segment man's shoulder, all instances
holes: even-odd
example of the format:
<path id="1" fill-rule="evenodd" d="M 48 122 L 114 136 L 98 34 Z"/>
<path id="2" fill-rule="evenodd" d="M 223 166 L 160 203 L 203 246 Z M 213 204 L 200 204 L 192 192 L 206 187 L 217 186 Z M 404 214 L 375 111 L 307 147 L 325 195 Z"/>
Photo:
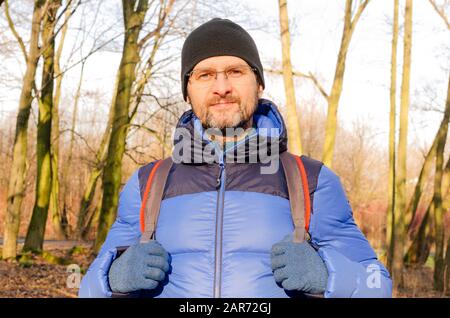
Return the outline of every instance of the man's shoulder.
<path id="1" fill-rule="evenodd" d="M 300 158 L 307 172 L 316 173 L 320 172 L 321 169 L 324 164 L 320 161 L 309 156 L 303 155 L 301 155 Z"/>
<path id="2" fill-rule="evenodd" d="M 144 193 L 148 178 L 151 172 L 155 165 L 159 160 L 155 160 L 141 166 L 137 169 L 137 173 L 138 177 L 139 187 L 141 195 Z"/>
<path id="3" fill-rule="evenodd" d="M 334 183 L 340 183 L 340 178 L 338 174 L 329 167 L 322 162 L 306 155 L 299 156 L 300 157 L 305 168 L 308 178 L 308 182 L 313 184 L 316 188 L 318 182 L 324 182 L 328 183 L 330 180 Z"/>
<path id="4" fill-rule="evenodd" d="M 141 166 L 137 169 L 138 171 L 138 175 L 140 183 L 141 183 L 141 178 L 145 177 L 145 181 L 148 177 L 148 176 L 156 163 L 159 161 L 157 160 L 155 160 Z"/>
<path id="5" fill-rule="evenodd" d="M 321 170 L 324 165 L 321 161 L 314 159 L 311 157 L 305 155 L 301 155 L 300 158 L 302 162 L 306 172 L 308 182 L 308 186 L 310 193 L 312 193 L 316 190 L 319 176 Z"/>

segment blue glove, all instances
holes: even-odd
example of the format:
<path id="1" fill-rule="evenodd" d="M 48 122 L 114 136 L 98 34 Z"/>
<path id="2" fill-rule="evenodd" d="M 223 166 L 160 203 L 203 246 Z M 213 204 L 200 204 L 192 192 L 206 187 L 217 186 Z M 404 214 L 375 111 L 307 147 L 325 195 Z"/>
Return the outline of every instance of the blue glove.
<path id="1" fill-rule="evenodd" d="M 157 241 L 153 240 L 147 243 L 141 243 L 131 246 L 119 257 L 113 261 L 108 274 L 110 287 L 113 292 L 126 293 L 139 290 L 148 290 L 155 289 L 165 278 L 170 266 L 169 254 Z"/>
<path id="2" fill-rule="evenodd" d="M 298 291 L 310 294 L 323 294 L 327 288 L 328 273 L 325 265 L 321 258 L 311 245 L 307 242 L 297 243 L 292 242 L 292 233 L 282 241 L 273 245 L 271 252 L 271 265 L 276 282 L 282 285 L 285 290 L 294 291 Z"/>

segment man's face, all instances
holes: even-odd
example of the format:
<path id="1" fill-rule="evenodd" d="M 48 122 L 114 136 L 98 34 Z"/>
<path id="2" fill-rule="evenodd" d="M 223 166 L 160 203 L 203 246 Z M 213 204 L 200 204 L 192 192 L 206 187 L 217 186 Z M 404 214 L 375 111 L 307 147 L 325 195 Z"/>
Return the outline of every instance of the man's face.
<path id="1" fill-rule="evenodd" d="M 221 129 L 243 127 L 251 119 L 263 90 L 261 85 L 258 84 L 256 74 L 244 60 L 238 57 L 230 56 L 216 56 L 201 61 L 194 68 L 190 79 L 187 85 L 188 101 L 191 103 L 193 111 L 200 120 L 205 128 L 216 128 Z M 208 76 L 208 72 L 213 75 L 215 71 L 219 72 L 216 79 L 212 78 L 206 81 L 205 80 Z M 235 76 L 235 70 L 243 70 L 242 75 Z M 228 80 L 223 71 L 228 71 Z M 205 71 L 207 75 L 202 75 Z"/>

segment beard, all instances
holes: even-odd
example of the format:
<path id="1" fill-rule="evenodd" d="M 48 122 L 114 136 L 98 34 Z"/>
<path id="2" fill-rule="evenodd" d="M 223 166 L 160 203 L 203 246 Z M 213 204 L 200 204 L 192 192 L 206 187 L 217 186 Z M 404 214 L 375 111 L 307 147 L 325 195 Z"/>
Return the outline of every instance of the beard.
<path id="1" fill-rule="evenodd" d="M 252 98 L 244 102 L 242 102 L 240 98 L 236 96 L 228 95 L 224 98 L 212 98 L 207 101 L 206 105 L 202 105 L 199 109 L 193 105 L 192 109 L 201 122 L 205 129 L 217 129 L 223 132 L 227 128 L 245 128 L 256 110 L 259 97 L 256 91 Z M 210 106 L 220 102 L 230 102 L 234 104 L 226 108 L 216 109 Z"/>

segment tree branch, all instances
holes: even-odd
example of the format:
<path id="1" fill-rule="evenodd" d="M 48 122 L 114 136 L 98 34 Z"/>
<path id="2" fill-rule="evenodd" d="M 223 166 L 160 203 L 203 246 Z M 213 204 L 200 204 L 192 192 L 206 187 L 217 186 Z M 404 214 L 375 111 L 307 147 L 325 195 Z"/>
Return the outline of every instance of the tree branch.
<path id="1" fill-rule="evenodd" d="M 437 5 L 434 0 L 429 0 L 430 4 L 432 5 L 434 9 L 439 15 L 443 20 L 445 23 L 447 27 L 447 29 L 450 29 L 450 24 L 448 18 L 445 13 L 444 9 L 441 7 L 440 9 Z"/>
<path id="2" fill-rule="evenodd" d="M 351 29 L 354 29 L 358 21 L 364 10 L 370 1 L 371 0 L 364 0 L 362 4 L 359 5 L 356 13 L 354 18 L 353 19 L 351 23 Z"/>
<path id="3" fill-rule="evenodd" d="M 324 98 L 328 100 L 329 96 L 323 87 L 314 75 L 310 72 L 307 74 L 297 71 L 292 71 L 292 75 L 296 77 L 301 77 L 305 78 L 310 79 L 322 95 Z M 270 69 L 264 69 L 264 71 L 270 73 L 274 74 L 281 75 L 283 74 L 282 70 Z"/>
<path id="4" fill-rule="evenodd" d="M 159 13 L 158 24 L 155 29 L 147 34 L 139 41 L 138 46 L 140 50 L 144 44 L 151 38 L 155 36 L 156 34 L 160 32 L 164 25 L 165 20 L 167 16 L 170 12 L 172 8 L 174 1 L 175 0 L 169 0 L 168 6 L 166 7 L 165 8 L 162 4 Z"/>
<path id="5" fill-rule="evenodd" d="M 167 145 L 163 139 L 158 133 L 158 132 L 144 125 L 131 124 L 128 126 L 133 127 L 134 127 L 138 129 L 142 129 L 157 139 L 160 144 L 167 150 L 169 151 L 169 152 L 173 150 Z"/>
<path id="6" fill-rule="evenodd" d="M 309 71 L 309 75 L 305 77 L 311 79 L 316 87 L 320 92 L 325 99 L 328 100 L 329 98 L 329 96 L 324 89 L 315 76 L 310 72 Z"/>
<path id="7" fill-rule="evenodd" d="M 26 64 L 28 61 L 28 57 L 27 53 L 23 40 L 18 33 L 15 28 L 14 24 L 10 15 L 9 9 L 9 5 L 8 0 L 5 0 L 5 15 L 7 19 L 8 23 L 9 26 L 14 36 L 18 42 L 19 45 L 23 55 L 24 55 L 25 60 Z M 1 3 L 0 1 L 0 5 L 1 7 Z"/>
<path id="8" fill-rule="evenodd" d="M 81 0 L 80 0 L 74 5 L 72 5 L 72 1 L 74 0 L 69 0 L 67 4 L 56 20 L 58 22 L 61 18 L 62 15 L 65 15 L 65 19 L 63 23 L 60 27 L 56 29 L 54 36 L 55 39 L 56 37 L 62 29 L 66 27 L 66 25 L 71 17 L 72 17 L 77 10 L 78 8 L 81 4 Z M 70 6 L 73 6 L 73 9 L 70 11 L 71 12 L 66 14 L 66 13 L 69 9 Z"/>

